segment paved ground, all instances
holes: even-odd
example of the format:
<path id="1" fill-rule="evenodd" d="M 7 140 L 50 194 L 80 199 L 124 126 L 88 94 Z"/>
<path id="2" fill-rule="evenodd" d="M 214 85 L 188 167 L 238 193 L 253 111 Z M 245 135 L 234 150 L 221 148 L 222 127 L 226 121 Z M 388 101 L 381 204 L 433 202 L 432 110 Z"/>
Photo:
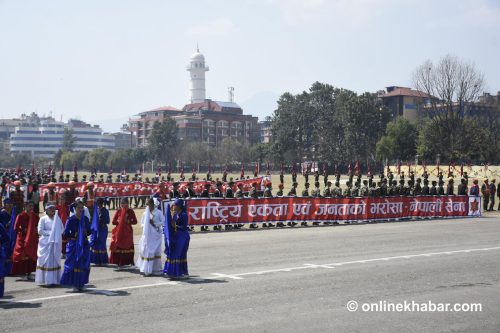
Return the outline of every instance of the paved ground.
<path id="1" fill-rule="evenodd" d="M 478 219 L 429 220 L 421 221 L 306 228 L 192 234 L 189 258 L 191 280 L 175 282 L 159 277 L 145 278 L 133 271 L 117 272 L 112 267 L 92 268 L 90 292 L 75 294 L 64 288 L 45 289 L 14 278 L 6 278 L 6 299 L 0 301 L 0 332 L 118 332 L 142 332 L 146 331 L 187 332 L 310 332 L 317 331 L 340 332 L 500 332 L 500 281 L 500 219 L 497 215 Z M 363 312 L 363 303 L 404 302 L 482 303 L 482 312 Z M 345 305 L 351 300 L 358 301 L 358 311 L 349 312 Z"/>

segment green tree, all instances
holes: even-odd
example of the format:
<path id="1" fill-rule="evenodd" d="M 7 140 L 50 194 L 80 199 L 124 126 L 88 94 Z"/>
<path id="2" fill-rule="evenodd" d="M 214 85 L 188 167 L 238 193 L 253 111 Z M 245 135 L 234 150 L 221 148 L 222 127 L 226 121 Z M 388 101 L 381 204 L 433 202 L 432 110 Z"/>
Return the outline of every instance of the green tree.
<path id="1" fill-rule="evenodd" d="M 412 160 L 416 153 L 416 145 L 418 132 L 416 126 L 414 125 L 404 118 L 399 117 L 388 123 L 386 129 L 386 134 L 377 142 L 376 151 L 377 159 L 382 160 L 386 158 L 390 160 L 394 160 L 398 159 L 406 161 Z"/>
<path id="2" fill-rule="evenodd" d="M 84 168 L 88 170 L 92 170 L 94 167 L 102 171 L 107 169 L 107 160 L 109 156 L 110 156 L 112 152 L 103 148 L 98 148 L 88 152 L 87 153 L 84 160 L 82 165 L 83 167 Z"/>
<path id="3" fill-rule="evenodd" d="M 73 151 L 75 145 L 76 139 L 73 129 L 65 126 L 64 130 L 62 148 L 63 151 Z"/>
<path id="4" fill-rule="evenodd" d="M 172 118 L 168 118 L 161 122 L 156 122 L 153 127 L 152 131 L 148 139 L 148 148 L 151 154 L 152 158 L 158 161 L 164 161 L 172 158 L 175 154 L 178 143 L 177 130 L 176 123 Z"/>

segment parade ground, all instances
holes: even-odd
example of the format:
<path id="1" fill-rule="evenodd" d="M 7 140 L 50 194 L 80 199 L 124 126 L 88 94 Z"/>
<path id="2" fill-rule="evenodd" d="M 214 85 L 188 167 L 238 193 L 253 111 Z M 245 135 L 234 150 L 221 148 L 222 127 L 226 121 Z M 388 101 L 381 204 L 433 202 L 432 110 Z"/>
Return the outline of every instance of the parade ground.
<path id="1" fill-rule="evenodd" d="M 500 215 L 495 212 L 479 218 L 428 220 L 312 227 L 200 233 L 192 233 L 188 260 L 191 279 L 172 282 L 164 277 L 143 277 L 134 269 L 116 271 L 114 266 L 92 268 L 87 292 L 75 293 L 65 288 L 43 288 L 15 277 L 6 277 L 6 295 L 0 302 L 0 332 L 227 332 L 407 332 L 498 332 L 500 328 L 499 306 L 500 302 Z M 413 307 L 411 311 L 390 311 L 390 304 L 406 303 L 461 304 L 464 311 L 442 311 Z M 480 310 L 470 311 L 472 304 L 480 304 Z M 135 234 L 136 254 L 139 237 Z"/>

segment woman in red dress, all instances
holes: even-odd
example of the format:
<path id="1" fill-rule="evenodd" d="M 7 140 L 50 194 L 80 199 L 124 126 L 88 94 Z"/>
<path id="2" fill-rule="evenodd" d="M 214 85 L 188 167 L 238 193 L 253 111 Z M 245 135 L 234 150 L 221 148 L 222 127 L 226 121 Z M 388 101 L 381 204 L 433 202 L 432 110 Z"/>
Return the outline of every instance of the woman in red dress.
<path id="1" fill-rule="evenodd" d="M 116 226 L 112 231 L 112 239 L 110 245 L 110 251 L 111 253 L 109 263 L 118 265 L 118 269 L 120 269 L 126 265 L 134 265 L 134 254 L 133 231 L 132 225 L 137 224 L 136 216 L 133 210 L 129 207 L 127 198 L 123 198 L 121 201 L 121 208 L 117 210 L 113 218 L 112 224 Z"/>
<path id="2" fill-rule="evenodd" d="M 66 190 L 62 189 L 59 191 L 58 205 L 56 205 L 56 211 L 62 221 L 64 228 L 69 217 L 69 205 L 66 201 Z M 66 246 L 68 242 L 67 238 L 63 236 L 62 241 L 62 259 L 65 259 L 66 251 Z"/>
<path id="3" fill-rule="evenodd" d="M 14 227 L 17 237 L 12 257 L 13 264 L 12 268 L 11 275 L 26 275 L 27 280 L 30 280 L 32 272 L 36 271 L 38 240 L 37 227 L 39 219 L 38 215 L 34 213 L 34 206 L 32 202 L 28 202 L 25 206 L 25 210 L 17 216 Z"/>

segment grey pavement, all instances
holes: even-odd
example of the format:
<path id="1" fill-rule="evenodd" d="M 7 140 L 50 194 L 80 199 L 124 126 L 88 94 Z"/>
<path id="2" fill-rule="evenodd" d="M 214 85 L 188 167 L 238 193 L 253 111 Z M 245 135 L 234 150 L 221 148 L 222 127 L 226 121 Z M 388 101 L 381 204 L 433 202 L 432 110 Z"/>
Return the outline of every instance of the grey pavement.
<path id="1" fill-rule="evenodd" d="M 500 332 L 500 217 L 491 215 L 483 218 L 409 221 L 369 224 L 207 233 L 192 233 L 189 255 L 190 280 L 172 281 L 162 277 L 144 277 L 132 270 L 116 272 L 113 267 L 92 267 L 89 290 L 84 293 L 73 293 L 65 288 L 42 288 L 14 277 L 6 277 L 6 298 L 0 301 L 0 332 L 221 332 Z M 362 311 L 372 303 L 379 305 L 406 302 L 419 303 L 481 303 L 482 312 L 390 312 Z M 351 312 L 345 307 L 350 300 L 358 303 L 358 311 Z"/>

